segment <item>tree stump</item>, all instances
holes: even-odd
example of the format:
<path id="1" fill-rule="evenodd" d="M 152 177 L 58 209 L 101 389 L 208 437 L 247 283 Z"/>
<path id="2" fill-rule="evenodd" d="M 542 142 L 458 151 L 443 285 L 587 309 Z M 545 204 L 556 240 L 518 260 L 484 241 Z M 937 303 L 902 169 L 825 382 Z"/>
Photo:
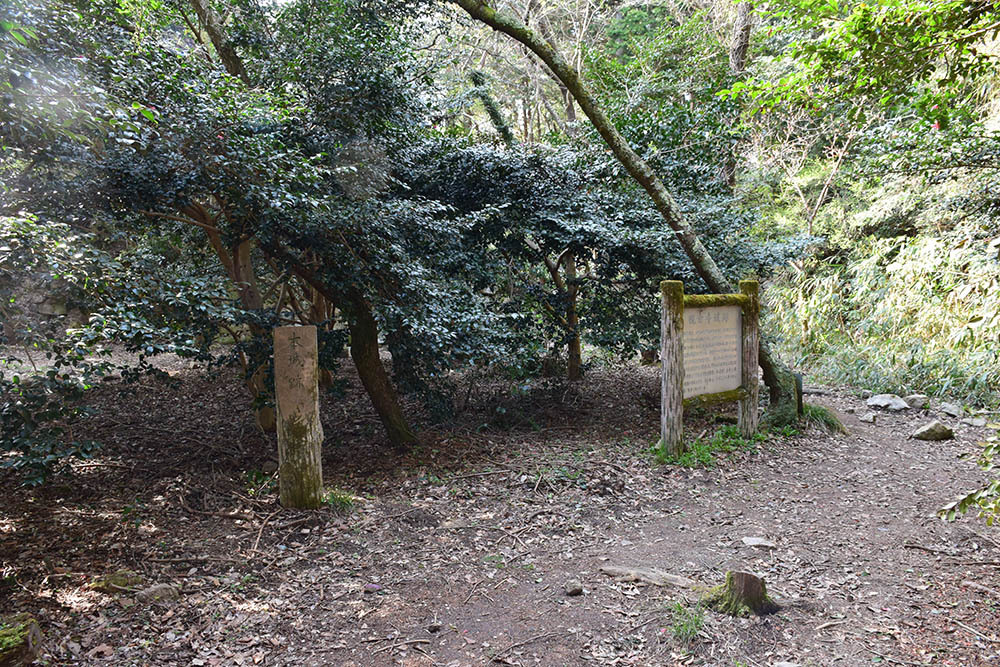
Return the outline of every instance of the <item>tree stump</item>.
<path id="1" fill-rule="evenodd" d="M 41 639 L 41 633 L 37 622 L 31 615 L 23 613 L 4 618 L 0 617 L 0 667 L 12 667 L 31 664 L 37 656 Z"/>
<path id="2" fill-rule="evenodd" d="M 767 596 L 765 583 L 763 579 L 747 572 L 735 572 L 729 571 L 726 576 L 726 583 L 710 591 L 704 599 L 705 605 L 718 612 L 736 616 L 744 616 L 752 613 L 759 616 L 773 613 L 779 610 L 779 606 Z"/>

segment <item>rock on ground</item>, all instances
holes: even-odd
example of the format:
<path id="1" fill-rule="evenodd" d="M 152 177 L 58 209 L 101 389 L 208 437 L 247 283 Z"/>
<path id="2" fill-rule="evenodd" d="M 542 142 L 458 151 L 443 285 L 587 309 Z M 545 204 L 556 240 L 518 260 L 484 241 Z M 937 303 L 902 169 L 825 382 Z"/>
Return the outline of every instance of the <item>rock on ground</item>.
<path id="1" fill-rule="evenodd" d="M 884 408 L 893 411 L 900 411 L 908 409 L 911 407 L 908 403 L 896 394 L 880 394 L 872 396 L 865 403 L 870 407 Z"/>
<path id="2" fill-rule="evenodd" d="M 176 587 L 170 584 L 160 583 L 149 587 L 139 592 L 136 597 L 141 602 L 152 602 L 160 600 L 170 600 L 179 598 L 179 592 Z"/>
<path id="3" fill-rule="evenodd" d="M 963 412 L 962 408 L 952 403 L 943 402 L 937 407 L 940 411 L 949 416 L 956 417 L 960 416 Z"/>
<path id="4" fill-rule="evenodd" d="M 933 441 L 950 439 L 954 437 L 954 433 L 952 429 L 944 424 L 937 420 L 934 420 L 917 429 L 912 435 L 913 438 L 921 440 L 929 440 Z"/>

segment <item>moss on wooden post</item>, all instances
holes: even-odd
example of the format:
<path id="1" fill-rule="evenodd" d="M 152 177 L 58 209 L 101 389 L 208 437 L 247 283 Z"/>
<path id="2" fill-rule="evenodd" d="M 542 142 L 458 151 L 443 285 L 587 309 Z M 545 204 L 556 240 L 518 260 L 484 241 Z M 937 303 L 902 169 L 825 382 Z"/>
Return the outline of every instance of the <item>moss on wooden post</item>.
<path id="1" fill-rule="evenodd" d="M 37 622 L 33 616 L 22 613 L 4 618 L 0 616 L 0 667 L 11 667 L 31 664 L 37 655 L 41 639 L 41 633 Z"/>
<path id="2" fill-rule="evenodd" d="M 684 300 L 683 283 L 679 281 L 662 281 L 661 285 L 662 303 L 661 336 L 661 449 L 676 457 L 684 452 L 683 433 L 683 387 L 684 375 L 683 352 Z"/>
<path id="3" fill-rule="evenodd" d="M 280 504 L 287 508 L 319 508 L 322 497 L 321 449 L 324 435 L 319 416 L 317 339 L 316 326 L 286 326 L 274 328 L 274 351 L 275 387 L 278 421 L 279 493 Z"/>
<path id="4" fill-rule="evenodd" d="M 742 331 L 742 359 L 741 384 L 746 393 L 739 403 L 738 423 L 742 437 L 749 439 L 757 432 L 759 423 L 758 407 L 759 403 L 758 363 L 759 341 L 759 286 L 757 281 L 746 280 L 739 283 L 741 294 L 747 297 L 747 301 L 743 306 Z"/>

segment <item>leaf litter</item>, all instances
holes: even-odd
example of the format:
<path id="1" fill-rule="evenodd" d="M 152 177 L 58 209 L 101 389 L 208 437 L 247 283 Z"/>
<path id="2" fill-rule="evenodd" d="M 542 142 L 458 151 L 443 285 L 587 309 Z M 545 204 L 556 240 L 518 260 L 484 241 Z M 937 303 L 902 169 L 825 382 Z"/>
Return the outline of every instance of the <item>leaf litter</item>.
<path id="1" fill-rule="evenodd" d="M 72 427 L 107 444 L 99 457 L 35 490 L 16 489 L 16 479 L 3 479 L 0 591 L 5 609 L 33 613 L 45 633 L 41 659 L 52 664 L 179 665 L 713 665 L 832 664 L 979 665 L 1000 659 L 999 599 L 1000 534 L 971 518 L 942 524 L 933 512 L 963 489 L 981 483 L 983 473 L 959 460 L 985 431 L 957 423 L 955 441 L 926 442 L 909 439 L 915 417 L 885 413 L 872 425 L 856 419 L 864 402 L 846 389 L 826 388 L 819 401 L 838 411 L 850 431 L 843 437 L 812 430 L 769 438 L 755 450 L 722 456 L 709 470 L 657 465 L 647 450 L 658 434 L 658 377 L 654 368 L 596 368 L 578 387 L 554 381 L 504 405 L 504 422 L 496 423 L 502 386 L 478 385 L 455 423 L 426 427 L 421 445 L 407 456 L 392 455 L 356 382 L 342 399 L 324 398 L 324 483 L 348 499 L 350 507 L 298 513 L 279 508 L 273 481 L 273 442 L 254 430 L 249 405 L 234 376 L 176 369 L 177 384 L 111 385 L 95 392 L 101 413 Z M 733 568 L 762 575 L 782 611 L 765 618 L 730 618 L 699 608 L 697 589 L 719 584 Z M 713 430 L 716 415 L 707 411 L 689 416 L 688 433 Z M 141 586 L 93 587 L 117 572 L 129 572 Z M 582 594 L 567 595 L 567 582 L 579 583 Z M 164 595 L 136 595 L 157 586 Z"/>

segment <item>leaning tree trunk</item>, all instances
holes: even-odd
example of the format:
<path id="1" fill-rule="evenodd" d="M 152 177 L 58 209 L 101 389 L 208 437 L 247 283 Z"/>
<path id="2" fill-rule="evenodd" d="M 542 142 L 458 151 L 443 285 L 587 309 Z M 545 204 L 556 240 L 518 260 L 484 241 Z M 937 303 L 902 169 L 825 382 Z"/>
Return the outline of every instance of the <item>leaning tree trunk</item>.
<path id="1" fill-rule="evenodd" d="M 257 283 L 251 257 L 251 244 L 249 240 L 244 240 L 234 247 L 230 255 L 233 267 L 234 278 L 239 292 L 241 305 L 248 310 L 260 312 L 263 308 L 263 298 Z M 267 384 L 267 365 L 262 363 L 250 372 L 246 382 L 257 404 L 255 415 L 257 426 L 264 432 L 273 432 L 276 428 L 276 412 L 269 400 L 271 393 Z M 270 333 L 258 324 L 251 323 L 249 327 L 253 336 L 258 339 L 264 339 Z"/>
<path id="2" fill-rule="evenodd" d="M 417 442 L 417 438 L 409 426 L 402 412 L 397 393 L 380 359 L 377 324 L 369 305 L 361 295 L 356 294 L 351 297 L 352 318 L 348 321 L 351 340 L 350 352 L 360 378 L 385 429 L 391 444 L 399 449 L 404 449 Z"/>
<path id="3" fill-rule="evenodd" d="M 245 310 L 258 311 L 263 308 L 263 297 L 259 289 L 252 263 L 250 239 L 245 239 L 228 250 L 224 246 L 220 232 L 211 225 L 212 220 L 203 206 L 193 203 L 184 209 L 184 213 L 203 226 L 211 245 L 225 269 L 228 276 L 237 287 L 240 303 Z M 260 365 L 251 372 L 252 360 L 248 360 L 243 369 L 247 372 L 246 385 L 254 400 L 255 406 L 255 423 L 264 432 L 273 432 L 276 427 L 276 415 L 274 406 L 269 403 L 270 392 L 266 380 L 266 366 Z M 252 321 L 249 325 L 251 335 L 259 339 L 269 336 L 269 332 Z"/>
<path id="4" fill-rule="evenodd" d="M 475 87 L 474 92 L 480 100 L 500 137 L 508 148 L 513 146 L 516 142 L 511 129 L 489 89 L 485 75 L 480 70 L 473 70 L 469 76 L 471 81 Z"/>
<path id="5" fill-rule="evenodd" d="M 207 0 L 189 0 L 197 15 L 200 23 L 208 35 L 225 68 L 230 74 L 239 78 L 246 84 L 250 84 L 250 80 L 242 60 L 227 37 L 222 20 L 215 12 Z"/>
<path id="6" fill-rule="evenodd" d="M 377 325 L 369 304 L 362 294 L 355 289 L 350 292 L 346 306 L 354 317 L 347 317 L 351 341 L 350 350 L 356 369 L 369 397 L 385 428 L 390 442 L 400 450 L 418 441 L 405 418 L 394 386 L 381 362 L 379 351 Z M 329 301 L 331 305 L 341 303 L 340 295 L 334 292 L 317 277 L 309 268 L 297 262 L 294 256 L 275 242 L 263 243 L 263 250 L 273 258 L 281 260 L 301 279 Z"/>
<path id="7" fill-rule="evenodd" d="M 311 286 L 307 286 L 310 293 L 310 307 L 308 315 L 309 320 L 312 324 L 317 325 L 317 332 L 328 330 L 329 326 L 325 322 L 330 318 L 330 314 L 333 308 L 326 298 L 316 289 Z M 331 369 L 319 367 L 319 386 L 327 388 L 332 387 L 334 379 Z"/>
<path id="8" fill-rule="evenodd" d="M 613 125 L 582 81 L 579 73 L 554 47 L 525 26 L 521 20 L 508 13 L 498 11 L 482 0 L 451 0 L 474 18 L 524 45 L 543 61 L 566 87 L 616 157 L 636 182 L 644 188 L 663 218 L 673 230 L 697 272 L 711 290 L 721 293 L 733 293 L 734 289 L 683 215 L 672 196 L 652 169 L 629 145 Z M 793 400 L 794 391 L 790 372 L 771 353 L 767 345 L 761 340 L 759 360 L 773 402 Z"/>

